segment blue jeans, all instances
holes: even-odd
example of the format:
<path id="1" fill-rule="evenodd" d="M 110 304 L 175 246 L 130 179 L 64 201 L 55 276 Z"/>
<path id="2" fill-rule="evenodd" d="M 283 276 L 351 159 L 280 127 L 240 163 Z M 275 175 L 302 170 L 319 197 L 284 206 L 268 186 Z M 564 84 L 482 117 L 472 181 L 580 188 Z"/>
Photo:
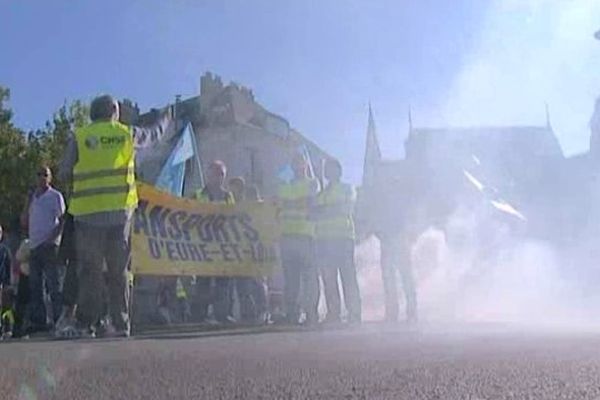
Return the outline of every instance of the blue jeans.
<path id="1" fill-rule="evenodd" d="M 29 280 L 30 292 L 29 315 L 30 321 L 35 328 L 44 328 L 47 324 L 47 312 L 44 301 L 44 288 L 50 297 L 53 321 L 56 322 L 60 316 L 62 307 L 62 272 L 57 260 L 58 247 L 54 244 L 42 244 L 31 251 L 30 260 L 30 271 Z"/>

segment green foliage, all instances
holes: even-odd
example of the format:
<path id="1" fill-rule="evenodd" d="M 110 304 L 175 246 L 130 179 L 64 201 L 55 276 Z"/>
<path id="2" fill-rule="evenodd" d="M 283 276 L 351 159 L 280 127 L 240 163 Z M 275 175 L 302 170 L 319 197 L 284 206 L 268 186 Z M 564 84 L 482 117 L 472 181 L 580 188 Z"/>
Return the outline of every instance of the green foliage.
<path id="1" fill-rule="evenodd" d="M 27 138 L 22 131 L 14 127 L 11 122 L 12 115 L 12 111 L 6 107 L 10 94 L 9 90 L 0 87 L 0 198 L 0 221 L 5 224 L 10 217 L 17 215 L 21 210 L 27 189 L 31 179 L 31 173 L 30 168 L 37 162 L 35 153 L 29 145 Z"/>
<path id="2" fill-rule="evenodd" d="M 80 101 L 75 101 L 68 105 L 64 105 L 53 115 L 52 120 L 47 122 L 45 128 L 32 132 L 26 133 L 14 126 L 11 121 L 13 113 L 7 106 L 10 96 L 10 90 L 0 86 L 0 224 L 6 224 L 10 219 L 19 215 L 23 209 L 27 196 L 28 190 L 35 185 L 35 174 L 40 165 L 48 165 L 56 175 L 70 134 L 74 129 L 87 123 L 89 113 L 88 106 Z M 63 182 L 55 181 L 55 186 L 68 195 L 69 189 Z"/>
<path id="3" fill-rule="evenodd" d="M 12 111 L 6 108 L 5 107 L 4 103 L 8 101 L 10 97 L 10 91 L 8 88 L 4 88 L 0 86 L 0 125 L 9 124 L 12 117 Z"/>
<path id="4" fill-rule="evenodd" d="M 64 105 L 54 114 L 52 122 L 47 122 L 45 130 L 38 136 L 40 144 L 39 150 L 40 158 L 44 164 L 50 167 L 52 171 L 56 174 L 59 169 L 61 160 L 67 144 L 69 137 L 75 129 L 88 123 L 89 110 L 88 106 L 79 101 L 75 101 L 68 106 Z M 55 180 L 55 186 L 60 190 L 68 197 L 70 190 L 66 183 Z"/>

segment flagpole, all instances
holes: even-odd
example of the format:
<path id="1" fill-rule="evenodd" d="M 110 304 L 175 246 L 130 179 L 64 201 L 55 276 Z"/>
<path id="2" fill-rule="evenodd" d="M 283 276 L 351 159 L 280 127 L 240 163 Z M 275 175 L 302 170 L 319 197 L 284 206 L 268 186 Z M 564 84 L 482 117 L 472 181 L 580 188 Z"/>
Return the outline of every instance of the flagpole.
<path id="1" fill-rule="evenodd" d="M 196 161 L 196 165 L 198 169 L 198 178 L 201 189 L 204 185 L 203 171 L 199 155 L 199 149 L 198 147 L 194 129 L 192 124 L 188 121 L 184 129 L 189 128 L 193 148 L 194 152 L 194 157 Z M 180 126 L 178 112 L 179 104 L 181 101 L 181 95 L 175 95 L 175 101 L 173 110 L 175 125 L 175 129 L 178 134 Z M 188 163 L 184 163 L 184 181 L 185 182 L 186 165 Z M 185 183 L 184 184 L 181 194 L 183 198 L 184 193 Z M 182 131 L 182 137 L 184 132 Z"/>
<path id="2" fill-rule="evenodd" d="M 192 140 L 192 144 L 194 148 L 194 155 L 196 160 L 198 171 L 198 176 L 200 183 L 200 187 L 201 189 L 204 185 L 203 172 L 201 162 L 199 155 L 199 148 L 197 144 L 197 141 L 195 132 L 191 123 L 192 122 L 188 122 L 190 133 Z"/>

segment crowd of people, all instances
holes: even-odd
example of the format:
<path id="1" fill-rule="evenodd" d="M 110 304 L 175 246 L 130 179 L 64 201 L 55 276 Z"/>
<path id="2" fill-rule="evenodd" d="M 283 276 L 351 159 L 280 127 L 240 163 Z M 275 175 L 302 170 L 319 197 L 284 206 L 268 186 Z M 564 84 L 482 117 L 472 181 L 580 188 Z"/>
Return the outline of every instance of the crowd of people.
<path id="1" fill-rule="evenodd" d="M 318 309 L 320 294 L 319 275 L 322 281 L 328 313 L 323 321 L 330 323 L 342 322 L 342 298 L 338 282 L 340 278 L 345 304 L 347 322 L 361 322 L 361 303 L 354 261 L 354 233 L 353 214 L 354 192 L 351 186 L 341 182 L 342 168 L 336 160 L 327 160 L 324 166 L 324 174 L 327 184 L 321 191 L 319 181 L 311 176 L 308 161 L 300 153 L 292 158 L 293 180 L 282 184 L 272 200 L 280 210 L 280 219 L 282 234 L 280 242 L 283 288 L 278 288 L 277 277 L 237 277 L 195 278 L 192 285 L 182 285 L 180 278 L 181 293 L 192 286 L 190 303 L 195 320 L 221 324 L 238 322 L 247 323 L 317 324 L 320 320 Z M 246 185 L 243 177 L 226 178 L 227 168 L 223 161 L 214 161 L 206 170 L 206 185 L 194 195 L 198 201 L 232 204 L 248 201 L 262 201 L 256 185 Z M 233 310 L 235 297 L 239 304 L 239 311 L 236 319 Z"/>
<path id="2" fill-rule="evenodd" d="M 130 269 L 130 235 L 132 218 L 138 201 L 135 180 L 135 150 L 169 139 L 170 110 L 165 110 L 156 123 L 149 127 L 129 127 L 119 123 L 119 104 L 111 96 L 100 96 L 91 103 L 90 124 L 75 131 L 69 140 L 59 172 L 60 181 L 73 184 L 67 205 L 63 194 L 52 186 L 52 171 L 44 165 L 38 170 L 36 188 L 28 194 L 23 213 L 9 224 L 4 235 L 0 227 L 0 285 L 2 289 L 0 316 L 3 337 L 25 336 L 38 332 L 51 332 L 59 337 L 93 337 L 100 335 L 127 337 L 130 333 L 130 295 L 133 281 Z M 342 167 L 335 159 L 326 160 L 323 167 L 326 185 L 311 176 L 308 160 L 298 153 L 292 159 L 293 180 L 281 184 L 273 202 L 279 207 L 281 228 L 280 252 L 283 275 L 283 287 L 280 307 L 275 306 L 278 291 L 271 293 L 273 277 L 193 277 L 194 291 L 190 293 L 187 278 L 173 277 L 172 284 L 161 284 L 157 294 L 157 307 L 168 324 L 171 318 L 167 305 L 172 297 L 176 300 L 178 319 L 186 323 L 193 314 L 198 320 L 228 325 L 235 322 L 303 324 L 312 325 L 321 322 L 318 310 L 321 276 L 327 308 L 326 322 L 361 322 L 361 303 L 354 261 L 353 188 L 341 181 Z M 194 194 L 197 201 L 231 204 L 262 200 L 257 186 L 247 185 L 242 177 L 227 178 L 227 166 L 221 161 L 213 161 L 206 170 L 204 187 Z M 347 313 L 343 315 L 338 275 L 340 279 Z M 239 307 L 234 313 L 235 298 Z"/>

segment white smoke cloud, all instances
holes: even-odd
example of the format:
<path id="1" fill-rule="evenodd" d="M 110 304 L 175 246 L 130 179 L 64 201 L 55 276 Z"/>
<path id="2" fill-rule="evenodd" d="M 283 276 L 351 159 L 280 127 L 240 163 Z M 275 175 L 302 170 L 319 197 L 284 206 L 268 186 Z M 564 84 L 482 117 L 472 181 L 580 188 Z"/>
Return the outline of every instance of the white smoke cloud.
<path id="1" fill-rule="evenodd" d="M 479 32 L 474 32 L 476 43 L 446 95 L 443 110 L 443 123 L 453 126 L 496 125 L 545 125 L 544 102 L 549 104 L 552 125 L 566 155 L 587 150 L 589 142 L 589 122 L 596 97 L 600 94 L 600 42 L 592 37 L 600 27 L 600 0 L 492 0 Z M 414 267 L 418 282 L 420 314 L 424 320 L 507 322 L 530 324 L 563 324 L 570 327 L 595 324 L 597 311 L 600 307 L 600 296 L 593 297 L 594 290 L 585 289 L 586 279 L 576 277 L 593 277 L 596 269 L 578 249 L 556 251 L 550 244 L 531 239 L 514 237 L 501 227 L 494 227 L 496 241 L 489 254 L 482 254 L 474 229 L 480 217 L 459 212 L 450 218 L 447 233 L 431 228 L 422 235 L 413 248 Z M 380 319 L 383 315 L 383 288 L 378 256 L 379 244 L 372 240 L 357 247 L 360 283 L 366 319 Z M 464 236 L 459 247 L 445 235 L 462 231 Z"/>
<path id="2" fill-rule="evenodd" d="M 483 22 L 473 51 L 466 59 L 462 69 L 448 93 L 443 113 L 445 122 L 452 125 L 493 125 L 532 124 L 541 125 L 545 123 L 544 103 L 549 103 L 552 124 L 566 154 L 587 150 L 589 133 L 588 124 L 595 98 L 600 92 L 600 42 L 594 40 L 593 35 L 600 27 L 600 1 L 594 0 L 563 1 L 559 0 L 494 0 L 491 5 Z"/>
<path id="3" fill-rule="evenodd" d="M 575 266 L 579 271 L 561 262 L 564 258 L 548 243 L 530 238 L 518 237 L 502 224 L 495 226 L 488 225 L 489 230 L 482 241 L 481 224 L 489 224 L 484 215 L 457 210 L 448 220 L 444 231 L 431 227 L 421 234 L 412 247 L 412 265 L 418 289 L 419 315 L 426 324 L 451 323 L 508 323 L 539 328 L 543 326 L 568 329 L 598 327 L 596 315 L 600 305 L 600 298 L 582 290 L 583 286 L 576 276 L 583 271 L 581 263 Z M 366 320 L 381 320 L 384 315 L 384 296 L 379 257 L 380 246 L 377 240 L 373 238 L 360 244 L 356 252 L 360 287 L 363 300 L 363 314 Z M 399 302 L 404 304 L 401 281 L 398 278 Z"/>
<path id="4" fill-rule="evenodd" d="M 384 319 L 384 295 L 380 262 L 380 245 L 378 239 L 371 237 L 356 246 L 355 253 L 359 286 L 362 302 L 362 311 L 363 319 L 369 321 L 379 321 Z"/>

